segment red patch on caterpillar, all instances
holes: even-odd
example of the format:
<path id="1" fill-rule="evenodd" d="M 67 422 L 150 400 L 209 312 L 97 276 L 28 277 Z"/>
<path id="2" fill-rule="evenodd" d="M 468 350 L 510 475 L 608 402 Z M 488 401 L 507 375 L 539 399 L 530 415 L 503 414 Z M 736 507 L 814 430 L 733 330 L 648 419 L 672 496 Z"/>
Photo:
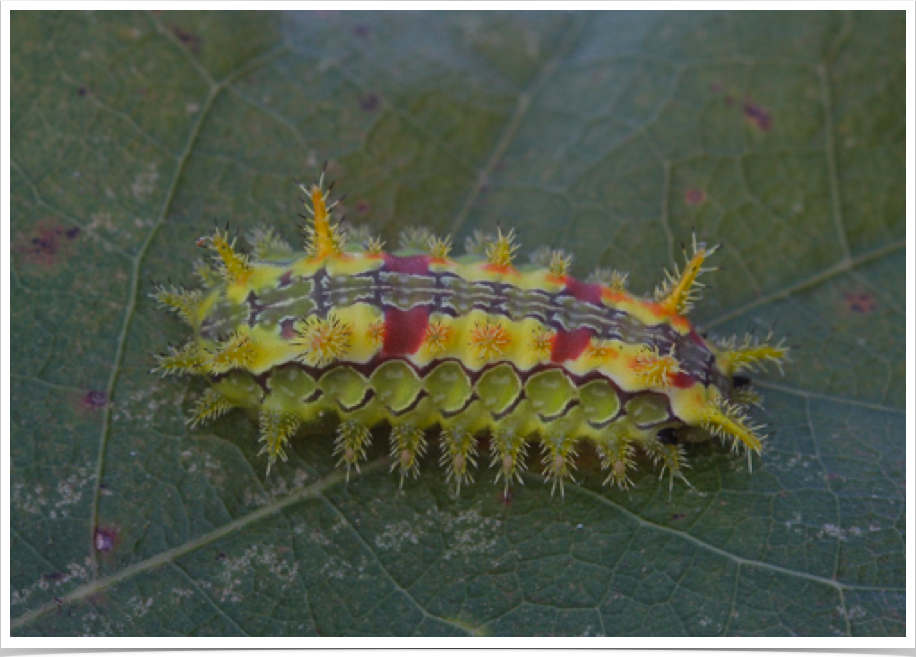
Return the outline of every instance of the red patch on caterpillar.
<path id="1" fill-rule="evenodd" d="M 601 302 L 603 292 L 601 284 L 591 283 L 585 283 L 577 280 L 569 276 L 566 282 L 566 290 L 578 300 L 589 303 L 598 304 Z"/>
<path id="2" fill-rule="evenodd" d="M 555 363 L 561 363 L 567 360 L 575 360 L 583 353 L 590 343 L 592 335 L 591 329 L 585 328 L 579 328 L 572 331 L 568 331 L 561 329 L 557 331 L 553 340 L 553 344 L 551 356 L 551 361 Z"/>
<path id="3" fill-rule="evenodd" d="M 686 389 L 691 387 L 696 383 L 696 379 L 690 375 L 684 372 L 677 372 L 669 376 L 669 382 L 674 386 L 681 389 Z"/>
<path id="4" fill-rule="evenodd" d="M 384 339 L 382 353 L 383 357 L 392 357 L 412 354 L 417 352 L 421 346 L 425 338 L 429 321 L 429 312 L 427 306 L 418 306 L 406 311 L 395 308 L 390 308 L 385 311 L 385 320 Z"/>
<path id="5" fill-rule="evenodd" d="M 432 258 L 426 255 L 404 256 L 397 256 L 386 253 L 382 255 L 385 261 L 385 270 L 391 272 L 419 275 L 429 273 L 429 265 Z"/>
<path id="6" fill-rule="evenodd" d="M 688 335 L 689 339 L 696 344 L 701 346 L 705 346 L 707 344 L 703 338 L 696 330 L 692 328 Z"/>

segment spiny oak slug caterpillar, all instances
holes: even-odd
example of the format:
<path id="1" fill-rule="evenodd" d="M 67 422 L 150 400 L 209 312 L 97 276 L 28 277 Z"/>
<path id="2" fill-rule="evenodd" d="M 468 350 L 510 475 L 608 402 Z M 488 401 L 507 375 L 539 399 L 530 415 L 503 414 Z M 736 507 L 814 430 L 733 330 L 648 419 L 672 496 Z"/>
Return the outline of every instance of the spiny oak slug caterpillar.
<path id="1" fill-rule="evenodd" d="M 763 436 L 747 412 L 758 400 L 745 373 L 769 361 L 781 367 L 789 348 L 771 338 L 712 341 L 700 335 L 685 315 L 697 299 L 705 260 L 717 250 L 694 239 L 683 272 L 676 265 L 650 299 L 628 293 L 625 274 L 600 270 L 584 283 L 568 275 L 572 257 L 559 250 L 537 252 L 530 266 L 517 267 L 514 230 L 468 240 L 468 254 L 452 257 L 452 240 L 418 228 L 404 232 L 399 250 L 387 253 L 381 240 L 337 223 L 322 174 L 316 183 L 300 186 L 306 196 L 305 252 L 295 252 L 270 228 L 252 233 L 250 254 L 240 253 L 228 231 L 218 229 L 197 243 L 213 251 L 212 263 L 198 262 L 202 290 L 160 286 L 152 296 L 193 328 L 192 339 L 157 356 L 157 371 L 167 375 L 200 375 L 211 383 L 188 422 L 195 426 L 239 406 L 257 411 L 268 471 L 300 426 L 334 414 L 339 420 L 333 452 L 348 473 L 365 458 L 372 426 L 389 425 L 392 467 L 403 478 L 417 476 L 430 429 L 440 428 L 441 463 L 458 486 L 471 480 L 478 458 L 477 437 L 489 432 L 492 466 L 506 485 L 522 476 L 531 442 L 541 443 L 543 476 L 555 486 L 572 479 L 579 443 L 590 440 L 597 451 L 608 482 L 627 489 L 638 447 L 672 480 L 686 468 L 685 443 L 718 437 L 737 451 L 760 452 Z"/>

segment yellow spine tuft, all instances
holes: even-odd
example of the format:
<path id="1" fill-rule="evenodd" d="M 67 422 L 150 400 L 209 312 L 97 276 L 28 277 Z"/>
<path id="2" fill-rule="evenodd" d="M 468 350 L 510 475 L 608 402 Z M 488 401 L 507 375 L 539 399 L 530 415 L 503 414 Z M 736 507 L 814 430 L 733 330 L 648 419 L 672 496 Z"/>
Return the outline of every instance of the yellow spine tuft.
<path id="1" fill-rule="evenodd" d="M 573 256 L 558 250 L 552 250 L 548 265 L 548 269 L 551 276 L 559 278 L 563 278 L 567 275 L 572 264 Z"/>
<path id="2" fill-rule="evenodd" d="M 591 359 L 601 362 L 609 360 L 614 352 L 613 344 L 608 340 L 601 340 L 592 338 L 586 350 L 586 356 Z"/>
<path id="3" fill-rule="evenodd" d="M 214 388 L 208 388 L 195 404 L 192 415 L 186 422 L 192 428 L 210 421 L 223 415 L 231 409 L 233 405 L 223 394 Z"/>
<path id="4" fill-rule="evenodd" d="M 170 347 L 168 353 L 156 355 L 157 365 L 152 371 L 161 372 L 163 376 L 178 376 L 205 373 L 207 356 L 195 341 L 190 341 L 178 348 Z"/>
<path id="5" fill-rule="evenodd" d="M 655 292 L 655 299 L 670 313 L 685 314 L 692 308 L 693 304 L 699 297 L 699 290 L 705 286 L 696 279 L 702 273 L 716 270 L 713 268 L 703 268 L 702 265 L 706 258 L 715 253 L 720 245 L 707 249 L 704 243 L 698 243 L 694 233 L 692 242 L 693 254 L 689 259 L 682 274 L 675 263 L 673 272 L 665 272 L 665 281 Z M 686 248 L 684 254 L 687 259 Z"/>
<path id="6" fill-rule="evenodd" d="M 326 190 L 324 186 L 324 179 L 325 171 L 323 170 L 318 182 L 309 186 L 300 183 L 300 188 L 309 198 L 302 203 L 311 217 L 306 217 L 308 222 L 305 227 L 306 249 L 309 255 L 314 259 L 319 260 L 342 253 L 346 242 L 346 236 L 339 224 L 331 222 L 330 212 L 339 204 L 343 197 L 332 203 L 328 204 L 328 199 L 332 185 Z"/>
<path id="7" fill-rule="evenodd" d="M 156 291 L 150 295 L 153 298 L 163 307 L 174 312 L 186 323 L 193 326 L 195 322 L 197 311 L 203 296 L 202 292 L 198 290 L 185 290 L 175 287 L 167 288 L 161 285 Z"/>
<path id="8" fill-rule="evenodd" d="M 340 456 L 337 465 L 346 467 L 346 480 L 349 481 L 351 466 L 359 472 L 359 461 L 367 458 L 366 450 L 371 440 L 370 430 L 362 423 L 350 420 L 342 423 L 337 427 L 337 435 L 335 440 L 333 456 Z"/>
<path id="9" fill-rule="evenodd" d="M 391 436 L 390 455 L 393 461 L 390 471 L 399 470 L 400 476 L 400 485 L 403 486 L 403 481 L 408 475 L 415 479 L 419 473 L 419 460 L 426 451 L 426 441 L 425 432 L 408 424 L 392 426 Z"/>
<path id="10" fill-rule="evenodd" d="M 477 358 L 485 362 L 489 362 L 501 356 L 511 342 L 511 338 L 507 330 L 500 323 L 491 323 L 489 321 L 483 324 L 476 323 L 470 334 L 470 346 L 475 349 Z"/>
<path id="11" fill-rule="evenodd" d="M 542 442 L 542 465 L 544 465 L 543 475 L 546 481 L 552 481 L 551 495 L 555 492 L 557 485 L 559 485 L 561 497 L 565 495 L 564 488 L 564 482 L 568 480 L 575 483 L 572 473 L 575 468 L 574 460 L 577 454 L 574 448 L 575 440 L 565 436 L 547 436 Z"/>
<path id="12" fill-rule="evenodd" d="M 384 343 L 386 332 L 386 325 L 383 319 L 369 324 L 366 335 L 370 342 L 379 346 Z"/>
<path id="13" fill-rule="evenodd" d="M 585 282 L 593 283 L 597 283 L 605 286 L 615 292 L 625 292 L 628 277 L 628 273 L 623 273 L 615 269 L 598 268 L 589 275 Z"/>
<path id="14" fill-rule="evenodd" d="M 531 344 L 531 349 L 540 360 L 550 359 L 553 347 L 553 342 L 556 334 L 550 330 L 539 327 L 534 329 Z"/>
<path id="15" fill-rule="evenodd" d="M 486 246 L 486 254 L 489 264 L 500 267 L 511 267 L 515 254 L 519 247 L 515 242 L 515 231 L 511 228 L 506 234 L 499 228 L 497 234 L 496 240 L 488 242 Z"/>
<path id="16" fill-rule="evenodd" d="M 384 250 L 385 242 L 377 236 L 371 236 L 367 241 L 365 246 L 367 254 L 377 256 L 381 254 Z"/>
<path id="17" fill-rule="evenodd" d="M 462 484 L 469 484 L 474 481 L 469 471 L 469 467 L 477 467 L 476 458 L 477 454 L 476 439 L 472 433 L 462 428 L 444 428 L 441 433 L 441 442 L 442 454 L 440 458 L 440 465 L 445 466 L 447 470 L 447 482 L 454 478 L 459 492 Z"/>
<path id="18" fill-rule="evenodd" d="M 679 363 L 674 355 L 674 345 L 672 345 L 668 354 L 661 354 L 656 346 L 643 346 L 635 358 L 634 369 L 645 385 L 652 388 L 665 388 L 669 383 L 669 377 L 681 371 Z"/>
<path id="19" fill-rule="evenodd" d="M 750 423 L 744 410 L 741 406 L 730 403 L 719 394 L 714 388 L 710 388 L 712 395 L 706 407 L 701 423 L 704 429 L 719 438 L 732 438 L 732 449 L 737 450 L 741 444 L 749 451 L 761 452 L 761 440 L 758 436 L 761 427 Z"/>
<path id="20" fill-rule="evenodd" d="M 352 334 L 352 328 L 350 324 L 340 320 L 332 314 L 325 319 L 312 316 L 304 320 L 299 319 L 294 328 L 300 339 L 292 341 L 294 345 L 304 348 L 303 353 L 298 357 L 300 361 L 313 366 L 321 366 L 342 358 L 349 352 Z"/>
<path id="21" fill-rule="evenodd" d="M 431 236 L 427 242 L 429 254 L 434 258 L 442 260 L 447 259 L 452 248 L 452 239 L 450 235 L 446 235 L 443 239 L 436 236 Z"/>
<path id="22" fill-rule="evenodd" d="M 249 368 L 253 362 L 257 351 L 257 347 L 251 338 L 238 332 L 220 343 L 215 351 L 211 351 L 206 363 L 207 371 L 211 374 L 222 374 L 237 368 Z"/>
<path id="23" fill-rule="evenodd" d="M 219 271 L 224 281 L 229 284 L 244 285 L 248 280 L 253 270 L 246 255 L 238 253 L 234 249 L 235 241 L 234 237 L 230 240 L 228 232 L 224 232 L 217 228 L 212 236 L 198 240 L 198 244 L 203 246 L 208 245 L 216 252 L 219 265 Z"/>
<path id="24" fill-rule="evenodd" d="M 513 479 L 516 479 L 519 483 L 523 483 L 521 475 L 526 468 L 525 461 L 528 445 L 525 437 L 510 429 L 497 429 L 494 433 L 492 439 L 492 448 L 493 454 L 491 466 L 498 466 L 498 471 L 494 483 L 504 479 L 505 491 L 507 491 Z"/>
<path id="25" fill-rule="evenodd" d="M 430 322 L 427 327 L 425 338 L 425 345 L 431 356 L 435 356 L 446 351 L 452 332 L 451 327 L 440 322 Z"/>
<path id="26" fill-rule="evenodd" d="M 775 363 L 779 370 L 783 371 L 782 366 L 788 359 L 789 347 L 784 345 L 784 339 L 776 344 L 770 344 L 773 337 L 771 332 L 762 340 L 747 334 L 739 345 L 736 336 L 718 342 L 714 347 L 718 362 L 723 371 L 730 375 L 745 371 L 753 371 L 761 369 L 769 362 Z"/>
<path id="27" fill-rule="evenodd" d="M 300 421 L 295 415 L 269 410 L 261 410 L 259 417 L 260 421 L 260 442 L 265 443 L 258 455 L 267 453 L 268 457 L 267 475 L 269 475 L 271 467 L 278 457 L 286 462 L 287 458 L 284 447 L 291 437 L 295 434 L 299 427 Z"/>
<path id="28" fill-rule="evenodd" d="M 686 455 L 686 450 L 682 444 L 663 444 L 656 438 L 644 445 L 644 449 L 655 465 L 661 464 L 660 479 L 668 472 L 669 478 L 669 492 L 673 490 L 673 484 L 675 476 L 681 479 L 690 487 L 690 483 L 682 472 L 689 467 Z"/>
<path id="29" fill-rule="evenodd" d="M 261 260 L 276 257 L 282 257 L 292 255 L 292 250 L 289 244 L 279 236 L 273 227 L 259 227 L 250 231 L 247 236 L 247 240 L 252 246 L 252 252 L 256 260 Z"/>
<path id="30" fill-rule="evenodd" d="M 606 485 L 612 483 L 622 490 L 628 489 L 633 483 L 629 476 L 629 471 L 635 468 L 635 450 L 632 444 L 632 438 L 624 433 L 621 429 L 612 427 L 610 431 L 599 440 L 596 446 L 601 460 L 601 466 L 603 470 L 608 470 L 609 474 L 602 484 Z"/>

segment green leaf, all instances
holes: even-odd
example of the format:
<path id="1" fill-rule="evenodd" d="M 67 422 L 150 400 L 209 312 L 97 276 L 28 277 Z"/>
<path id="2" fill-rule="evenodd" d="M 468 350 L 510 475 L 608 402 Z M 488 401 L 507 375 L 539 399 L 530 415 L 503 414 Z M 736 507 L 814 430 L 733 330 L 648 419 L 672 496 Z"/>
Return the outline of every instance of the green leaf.
<path id="1" fill-rule="evenodd" d="M 582 635 L 904 635 L 905 629 L 904 13 L 307 13 L 15 13 L 12 18 L 12 190 L 11 623 L 15 635 L 533 634 Z M 215 223 L 246 229 L 265 223 L 298 245 L 294 177 L 313 177 L 327 158 L 353 223 L 369 224 L 390 242 L 408 224 L 454 233 L 459 246 L 476 229 L 516 226 L 526 251 L 544 243 L 574 252 L 576 276 L 602 265 L 630 272 L 630 289 L 651 291 L 691 234 L 726 243 L 694 318 L 702 329 L 724 334 L 773 325 L 797 347 L 786 373 L 757 376 L 776 433 L 753 468 L 712 443 L 690 447 L 692 489 L 662 481 L 641 461 L 634 492 L 603 489 L 595 455 L 583 455 L 578 483 L 553 498 L 535 470 L 507 501 L 487 468 L 456 496 L 430 450 L 414 483 L 389 474 L 380 435 L 366 468 L 346 486 L 331 457 L 331 432 L 297 436 L 289 457 L 266 477 L 253 418 L 236 411 L 202 429 L 184 424 L 201 386 L 151 376 L 151 353 L 183 338 L 187 328 L 156 310 L 150 280 L 191 283 L 197 239 Z"/>

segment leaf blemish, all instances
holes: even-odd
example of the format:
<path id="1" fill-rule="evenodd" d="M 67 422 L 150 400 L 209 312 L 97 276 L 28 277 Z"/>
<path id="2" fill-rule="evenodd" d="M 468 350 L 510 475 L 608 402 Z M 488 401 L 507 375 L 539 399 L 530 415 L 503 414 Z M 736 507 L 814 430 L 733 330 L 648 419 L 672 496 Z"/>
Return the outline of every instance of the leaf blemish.
<path id="1" fill-rule="evenodd" d="M 94 547 L 96 551 L 106 553 L 110 552 L 117 546 L 118 540 L 118 534 L 113 528 L 103 527 L 98 527 L 95 532 Z"/>
<path id="2" fill-rule="evenodd" d="M 183 30 L 180 26 L 173 25 L 169 27 L 173 33 L 179 40 L 183 44 L 189 48 L 194 53 L 198 52 L 203 42 L 201 37 Z"/>
<path id="3" fill-rule="evenodd" d="M 375 111 L 379 107 L 381 100 L 379 96 L 374 91 L 360 96 L 359 103 L 362 109 L 368 112 Z"/>
<path id="4" fill-rule="evenodd" d="M 861 314 L 865 315 L 870 314 L 876 310 L 877 306 L 877 301 L 872 295 L 866 292 L 844 292 L 843 297 L 846 303 L 846 307 L 849 312 L 856 314 Z"/>
<path id="5" fill-rule="evenodd" d="M 82 405 L 85 410 L 96 411 L 103 409 L 108 403 L 108 398 L 106 392 L 99 390 L 89 390 L 82 398 Z"/>
<path id="6" fill-rule="evenodd" d="M 40 222 L 35 228 L 34 232 L 26 235 L 14 251 L 23 255 L 27 262 L 38 266 L 49 267 L 57 263 L 62 255 L 66 252 L 68 245 L 80 235 L 81 231 L 79 227 L 68 228 L 48 222 Z"/>
<path id="7" fill-rule="evenodd" d="M 744 112 L 745 116 L 748 120 L 759 128 L 764 131 L 769 131 L 772 127 L 772 118 L 770 114 L 765 108 L 750 102 L 744 104 Z"/>
<path id="8" fill-rule="evenodd" d="M 685 201 L 687 205 L 696 206 L 704 203 L 706 199 L 706 195 L 703 190 L 690 188 L 685 192 Z"/>

